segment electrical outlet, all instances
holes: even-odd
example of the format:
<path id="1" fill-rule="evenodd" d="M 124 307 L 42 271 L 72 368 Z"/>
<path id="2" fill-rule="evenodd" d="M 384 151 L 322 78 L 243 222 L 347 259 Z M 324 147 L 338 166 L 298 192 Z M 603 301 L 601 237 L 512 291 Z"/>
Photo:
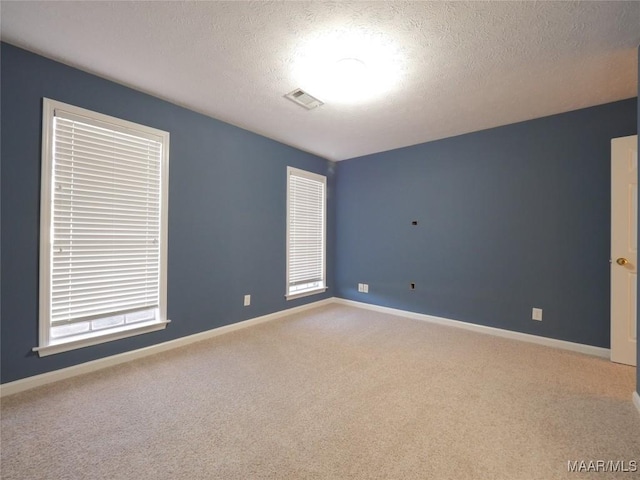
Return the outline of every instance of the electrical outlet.
<path id="1" fill-rule="evenodd" d="M 244 295 L 244 306 L 250 306 L 251 302 L 251 295 Z"/>
<path id="2" fill-rule="evenodd" d="M 364 291 L 364 287 L 362 283 L 358 283 L 358 292 L 362 292 Z"/>
<path id="3" fill-rule="evenodd" d="M 532 320 L 541 321 L 542 321 L 543 310 L 540 308 L 532 308 Z"/>
<path id="4" fill-rule="evenodd" d="M 368 293 L 369 291 L 369 285 L 367 284 L 363 284 L 363 291 L 364 293 Z"/>

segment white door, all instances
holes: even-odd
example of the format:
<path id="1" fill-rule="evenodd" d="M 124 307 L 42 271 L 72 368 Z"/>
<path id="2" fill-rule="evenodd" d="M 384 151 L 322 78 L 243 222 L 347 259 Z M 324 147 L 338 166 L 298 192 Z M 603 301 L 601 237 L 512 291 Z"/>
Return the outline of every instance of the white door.
<path id="1" fill-rule="evenodd" d="M 637 294 L 637 248 L 638 164 L 637 135 L 612 139 L 612 158 L 611 175 L 612 179 L 611 216 L 611 361 L 636 366 L 637 326 L 636 300 Z"/>

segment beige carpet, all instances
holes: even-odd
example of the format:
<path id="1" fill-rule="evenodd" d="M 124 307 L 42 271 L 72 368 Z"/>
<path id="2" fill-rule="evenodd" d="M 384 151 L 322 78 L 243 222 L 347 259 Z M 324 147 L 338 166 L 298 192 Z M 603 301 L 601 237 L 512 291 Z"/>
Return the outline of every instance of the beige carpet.
<path id="1" fill-rule="evenodd" d="M 313 479 L 487 479 L 640 478 L 640 473 L 594 474 L 567 473 L 568 460 L 640 460 L 640 416 L 630 401 L 636 370 L 597 358 L 338 305 L 330 305 L 190 346 L 5 398 L 1 410 L 1 469 L 2 479 Z"/>

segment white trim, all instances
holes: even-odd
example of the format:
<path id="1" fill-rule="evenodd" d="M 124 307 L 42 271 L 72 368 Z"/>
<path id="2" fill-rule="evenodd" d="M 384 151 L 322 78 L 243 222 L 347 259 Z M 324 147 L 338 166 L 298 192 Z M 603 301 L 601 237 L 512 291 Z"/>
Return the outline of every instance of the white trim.
<path id="1" fill-rule="evenodd" d="M 51 232 L 52 228 L 51 221 L 51 201 L 53 165 L 52 159 L 53 153 L 53 121 L 56 102 L 43 97 L 42 116 L 42 143 L 41 176 L 40 220 L 39 243 L 40 254 L 39 267 L 39 346 L 49 345 L 50 323 L 50 300 L 51 284 L 49 280 L 49 273 L 51 269 Z"/>
<path id="2" fill-rule="evenodd" d="M 304 297 L 321 293 L 324 293 L 328 288 L 327 286 L 323 286 L 325 287 L 315 288 L 315 289 L 302 292 L 291 295 L 285 295 L 286 300 L 291 300 Z"/>
<path id="3" fill-rule="evenodd" d="M 464 322 L 440 317 L 370 304 L 339 298 L 334 298 L 335 303 L 352 306 L 360 308 L 404 317 L 468 330 L 515 340 L 523 341 L 556 348 L 568 350 L 609 359 L 610 353 L 610 349 L 571 342 L 518 332 Z"/>
<path id="4" fill-rule="evenodd" d="M 286 199 L 286 267 L 285 290 L 285 299 L 291 300 L 322 292 L 328 289 L 327 284 L 326 254 L 327 246 L 327 177 L 323 175 L 289 166 L 287 166 Z M 289 294 L 289 277 L 290 271 L 289 258 L 290 240 L 289 236 L 290 232 L 290 179 L 292 175 L 316 181 L 323 184 L 324 188 L 323 217 L 323 230 L 322 232 L 323 246 L 322 286 L 311 291 Z"/>
<path id="5" fill-rule="evenodd" d="M 160 189 L 161 193 L 160 202 L 160 253 L 159 290 L 160 290 L 159 305 L 159 313 L 161 322 L 169 323 L 167 306 L 168 288 L 168 228 L 169 216 L 168 212 L 169 204 L 168 198 L 169 192 L 169 169 L 170 147 L 170 133 L 152 128 L 162 139 L 161 143 L 162 147 Z"/>
<path id="6" fill-rule="evenodd" d="M 51 383 L 105 368 L 191 344 L 200 341 L 307 310 L 313 309 L 328 304 L 335 303 L 404 317 L 449 326 L 466 329 L 471 331 L 563 349 L 605 358 L 609 358 L 609 349 L 542 337 L 490 327 L 387 307 L 378 306 L 355 301 L 333 297 L 265 315 L 147 347 L 103 358 L 42 374 L 29 377 L 0 385 L 0 397 L 11 395 Z M 634 391 L 633 402 L 640 412 L 640 397 Z"/>
<path id="7" fill-rule="evenodd" d="M 73 116 L 82 118 L 76 118 L 76 120 L 94 122 L 101 122 L 105 128 L 112 129 L 124 133 L 139 136 L 143 136 L 146 138 L 155 140 L 161 143 L 168 139 L 169 133 L 165 131 L 152 127 L 123 119 L 111 116 L 73 105 L 43 97 L 44 104 L 53 118 L 54 111 L 64 112 Z"/>
<path id="8" fill-rule="evenodd" d="M 640 413 L 640 396 L 637 391 L 634 391 L 632 395 L 632 401 L 635 406 L 637 408 L 639 415 Z"/>
<path id="9" fill-rule="evenodd" d="M 0 385 L 0 397 L 11 395 L 51 383 L 88 373 L 180 347 L 262 323 L 270 321 L 303 311 L 316 308 L 334 301 L 330 298 L 265 315 L 180 338 L 139 349 L 95 360 L 50 372 L 29 377 Z"/>
<path id="10" fill-rule="evenodd" d="M 31 348 L 33 352 L 37 352 L 40 357 L 42 357 L 99 344 L 152 332 L 165 329 L 170 320 L 138 325 L 134 324 L 128 325 L 121 329 L 111 329 L 105 332 L 92 332 L 92 335 L 82 338 L 73 339 L 70 341 Z"/>
<path id="11" fill-rule="evenodd" d="M 42 138 L 40 220 L 39 247 L 40 256 L 39 269 L 39 331 L 38 346 L 33 348 L 40 356 L 44 356 L 98 344 L 122 338 L 164 329 L 169 322 L 167 318 L 167 291 L 168 193 L 170 136 L 168 132 L 43 97 L 42 102 Z M 52 213 L 52 181 L 54 177 L 54 120 L 62 111 L 67 118 L 75 118 L 96 124 L 121 132 L 155 140 L 162 145 L 160 177 L 160 214 L 159 251 L 160 259 L 158 320 L 152 324 L 139 325 L 132 328 L 110 329 L 56 343 L 50 336 L 51 322 L 51 285 L 52 257 L 51 253 Z"/>

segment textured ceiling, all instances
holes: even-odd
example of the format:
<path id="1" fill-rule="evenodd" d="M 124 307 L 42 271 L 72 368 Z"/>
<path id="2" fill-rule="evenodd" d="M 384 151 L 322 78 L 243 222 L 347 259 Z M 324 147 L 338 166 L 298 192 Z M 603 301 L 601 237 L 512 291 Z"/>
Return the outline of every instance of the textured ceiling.
<path id="1" fill-rule="evenodd" d="M 119 2 L 1 2 L 1 37 L 5 41 L 332 160 L 340 160 L 636 96 L 637 83 L 637 47 L 640 42 L 640 2 Z M 317 80 L 340 59 L 354 57 L 364 61 L 377 78 L 385 75 L 384 93 L 358 102 L 345 103 L 332 98 Z M 282 97 L 299 86 L 327 103 L 309 112 Z M 375 63 L 387 59 L 389 66 Z"/>

